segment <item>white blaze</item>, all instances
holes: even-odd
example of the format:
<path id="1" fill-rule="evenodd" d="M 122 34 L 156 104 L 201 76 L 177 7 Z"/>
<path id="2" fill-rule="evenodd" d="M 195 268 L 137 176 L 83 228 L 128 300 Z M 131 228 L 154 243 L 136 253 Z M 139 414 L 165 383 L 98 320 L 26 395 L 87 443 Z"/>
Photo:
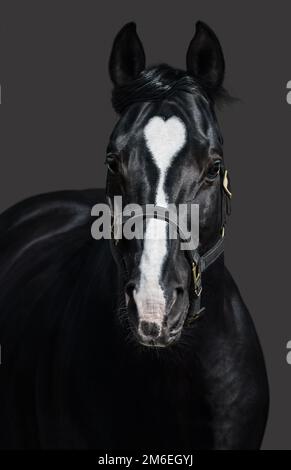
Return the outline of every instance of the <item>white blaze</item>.
<path id="1" fill-rule="evenodd" d="M 167 252 L 167 222 L 162 220 L 154 219 L 148 219 L 146 229 L 144 241 L 144 247 L 140 264 L 140 284 L 138 290 L 134 292 L 134 297 L 137 307 L 140 320 L 151 321 L 155 322 L 161 326 L 165 313 L 165 297 L 159 282 L 162 268 Z M 155 164 L 159 171 L 159 176 L 155 199 L 155 204 L 159 206 L 167 207 L 168 201 L 164 186 L 165 181 L 168 170 L 174 158 L 183 147 L 186 141 L 186 131 L 184 123 L 177 117 L 173 116 L 166 121 L 160 117 L 156 116 L 151 118 L 145 127 L 144 132 L 145 141 Z"/>

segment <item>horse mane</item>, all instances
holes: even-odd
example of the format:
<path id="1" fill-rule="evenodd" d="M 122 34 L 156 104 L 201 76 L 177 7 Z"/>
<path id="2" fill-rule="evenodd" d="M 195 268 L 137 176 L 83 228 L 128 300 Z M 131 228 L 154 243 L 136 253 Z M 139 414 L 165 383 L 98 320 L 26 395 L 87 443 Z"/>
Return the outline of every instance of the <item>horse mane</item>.
<path id="1" fill-rule="evenodd" d="M 202 95 L 208 101 L 222 102 L 231 101 L 232 99 L 226 90 L 222 87 L 215 91 L 215 96 L 208 90 L 206 84 L 201 83 L 186 72 L 172 67 L 166 64 L 150 67 L 141 72 L 137 78 L 121 86 L 115 86 L 112 92 L 112 104 L 116 112 L 120 114 L 124 112 L 130 105 L 140 102 L 153 102 L 168 98 L 180 92 Z"/>

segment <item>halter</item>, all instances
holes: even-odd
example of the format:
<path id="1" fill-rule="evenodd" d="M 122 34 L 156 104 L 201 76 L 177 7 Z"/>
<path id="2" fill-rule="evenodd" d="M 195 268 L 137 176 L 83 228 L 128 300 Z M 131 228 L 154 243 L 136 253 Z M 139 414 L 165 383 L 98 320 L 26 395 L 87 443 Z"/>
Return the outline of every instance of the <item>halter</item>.
<path id="1" fill-rule="evenodd" d="M 205 307 L 200 308 L 202 288 L 202 273 L 206 271 L 208 267 L 214 263 L 224 252 L 224 237 L 227 218 L 231 211 L 231 201 L 232 195 L 229 184 L 228 171 L 224 168 L 222 171 L 222 182 L 221 187 L 222 191 L 221 198 L 221 218 L 222 222 L 219 239 L 207 252 L 200 256 L 197 248 L 193 250 L 185 250 L 186 253 L 191 265 L 193 286 L 193 303 L 194 303 L 190 317 L 188 317 L 188 324 L 200 317 L 200 315 L 205 309 Z M 159 215 L 146 214 L 146 206 L 140 206 L 143 212 L 141 216 L 145 218 L 151 218 L 162 219 Z M 131 218 L 138 217 L 127 214 L 123 214 L 121 218 L 121 225 Z M 183 240 L 187 240 L 187 238 L 178 226 L 179 237 Z M 164 214 L 162 220 L 166 221 L 168 224 L 172 223 L 171 218 Z M 114 242 L 117 247 L 119 239 L 114 238 Z M 161 208 L 166 211 L 166 208 Z M 112 229 L 114 226 L 113 222 Z"/>
<path id="2" fill-rule="evenodd" d="M 206 271 L 208 267 L 214 263 L 224 252 L 224 240 L 226 221 L 231 212 L 231 201 L 232 195 L 229 184 L 228 172 L 225 168 L 223 171 L 221 203 L 222 224 L 219 239 L 207 252 L 200 256 L 198 250 L 188 251 L 192 268 L 193 289 L 194 299 L 194 306 L 191 314 L 188 318 L 188 324 L 200 317 L 200 314 L 204 312 L 205 307 L 201 308 L 200 306 L 201 302 L 202 284 L 202 273 Z"/>

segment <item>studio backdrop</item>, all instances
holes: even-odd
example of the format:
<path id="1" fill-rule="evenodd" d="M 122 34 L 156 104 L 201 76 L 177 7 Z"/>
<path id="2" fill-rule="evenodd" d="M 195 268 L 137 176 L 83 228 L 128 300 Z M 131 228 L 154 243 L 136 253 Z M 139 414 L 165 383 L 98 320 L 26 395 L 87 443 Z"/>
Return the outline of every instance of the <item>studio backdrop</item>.
<path id="1" fill-rule="evenodd" d="M 225 238 L 225 260 L 239 286 L 255 324 L 265 357 L 270 386 L 270 412 L 262 449 L 291 449 L 290 427 L 291 413 L 291 367 L 288 363 L 288 342 L 291 338 L 290 293 L 290 218 L 289 195 L 291 171 L 290 147 L 291 105 L 288 101 L 288 83 L 291 78 L 290 50 L 291 38 L 291 5 L 286 2 L 235 2 L 202 0 L 173 2 L 165 1 L 70 1 L 1 1 L 0 36 L 0 82 L 1 86 L 0 125 L 0 211 L 4 210 L 19 201 L 36 194 L 66 189 L 104 188 L 106 169 L 104 163 L 109 135 L 117 119 L 111 105 L 111 84 L 108 73 L 108 61 L 113 39 L 121 27 L 129 21 L 135 21 L 146 52 L 148 65 L 162 62 L 185 69 L 185 51 L 194 32 L 196 21 L 202 20 L 215 30 L 223 48 L 226 64 L 226 88 L 237 100 L 220 108 L 218 116 L 224 139 L 224 157 L 231 176 L 233 196 L 232 211 Z"/>

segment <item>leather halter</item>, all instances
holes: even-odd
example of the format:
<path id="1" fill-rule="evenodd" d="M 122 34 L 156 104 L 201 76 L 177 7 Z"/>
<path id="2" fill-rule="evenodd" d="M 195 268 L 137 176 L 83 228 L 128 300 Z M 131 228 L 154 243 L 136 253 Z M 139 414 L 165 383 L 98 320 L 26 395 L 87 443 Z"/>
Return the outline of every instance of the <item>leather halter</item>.
<path id="1" fill-rule="evenodd" d="M 229 184 L 228 171 L 224 168 L 220 170 L 222 182 L 221 187 L 222 192 L 221 197 L 221 220 L 222 222 L 220 234 L 218 241 L 206 252 L 201 257 L 197 249 L 185 251 L 191 264 L 193 287 L 193 306 L 190 317 L 188 317 L 188 323 L 190 323 L 194 320 L 196 320 L 205 309 L 200 307 L 202 288 L 202 273 L 222 255 L 224 251 L 224 236 L 227 217 L 231 211 L 231 201 L 232 195 Z M 160 218 L 153 215 L 148 215 L 145 210 L 145 206 L 141 206 L 144 212 L 143 212 L 142 216 L 146 218 Z M 130 218 L 135 218 L 135 216 L 123 215 L 121 218 L 121 226 Z M 170 224 L 172 220 L 164 214 L 163 220 Z M 186 238 L 178 227 L 179 234 L 180 238 L 185 240 Z M 118 244 L 119 239 L 115 239 L 115 245 Z"/>
<path id="2" fill-rule="evenodd" d="M 188 317 L 188 323 L 190 323 L 194 320 L 198 319 L 200 315 L 205 309 L 200 307 L 201 302 L 202 284 L 202 273 L 222 255 L 224 251 L 224 236 L 227 217 L 231 212 L 231 201 L 232 195 L 229 184 L 228 171 L 223 168 L 222 181 L 221 189 L 222 187 L 221 204 L 221 221 L 222 219 L 221 232 L 218 241 L 206 252 L 201 257 L 197 249 L 189 252 L 191 265 L 192 265 L 193 288 L 193 299 L 194 305 L 190 317 Z"/>

